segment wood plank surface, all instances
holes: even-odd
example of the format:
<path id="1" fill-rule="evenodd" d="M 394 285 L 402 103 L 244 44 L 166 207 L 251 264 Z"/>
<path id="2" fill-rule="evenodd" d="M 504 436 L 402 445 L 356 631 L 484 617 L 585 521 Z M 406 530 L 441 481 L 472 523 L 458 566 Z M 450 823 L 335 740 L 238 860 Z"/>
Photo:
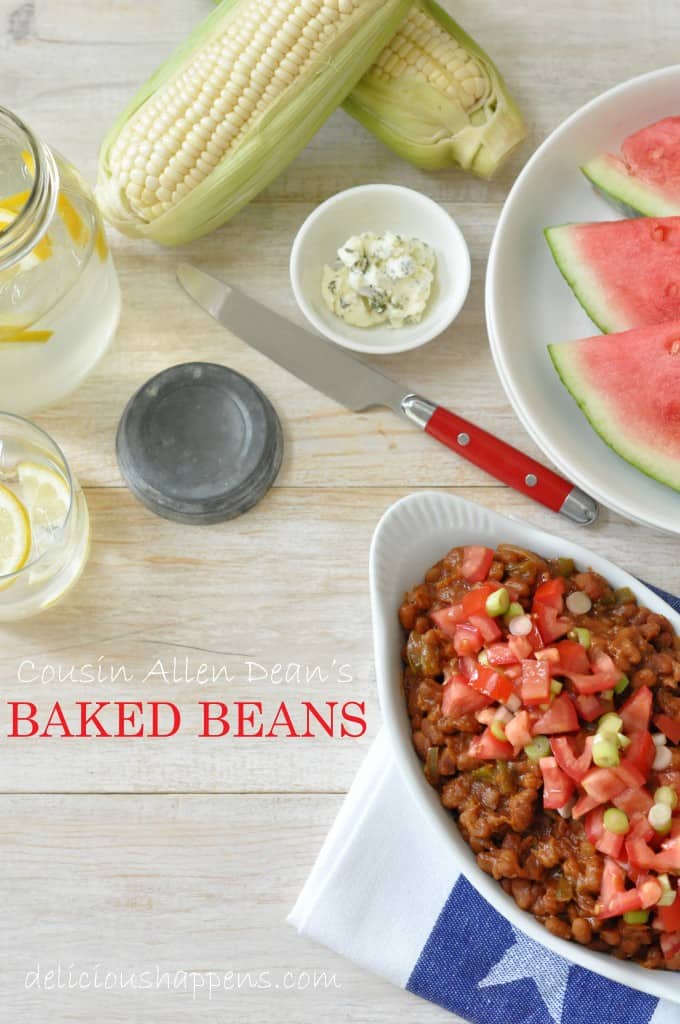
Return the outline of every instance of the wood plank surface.
<path id="1" fill-rule="evenodd" d="M 445 205 L 461 226 L 472 252 L 474 282 L 457 324 L 422 350 L 376 361 L 388 374 L 539 456 L 506 400 L 487 347 L 483 303 L 486 258 L 501 204 L 525 159 L 566 115 L 620 80 L 678 60 L 680 12 L 665 0 L 557 5 L 548 0 L 499 4 L 462 1 L 446 5 L 499 63 L 528 120 L 529 139 L 492 184 L 451 172 L 427 174 L 404 164 L 340 110 L 270 188 L 221 232 L 173 252 L 111 235 L 125 303 L 114 348 L 77 395 L 36 417 L 62 444 L 87 493 L 93 528 L 92 554 L 83 578 L 62 603 L 34 621 L 0 629 L 0 853 L 3 865 L 0 982 L 4 1018 L 16 1024 L 86 1022 L 281 1021 L 449 1021 L 455 1019 L 295 936 L 283 922 L 379 723 L 373 676 L 366 566 L 372 530 L 391 502 L 417 488 L 441 487 L 591 547 L 648 580 L 680 593 L 680 572 L 671 540 L 604 512 L 596 526 L 584 532 L 492 481 L 383 409 L 353 415 L 282 371 L 212 322 L 175 286 L 174 269 L 188 258 L 302 323 L 288 283 L 288 255 L 295 231 L 314 206 L 341 188 L 386 180 L 423 190 Z M 113 451 L 117 422 L 128 398 L 153 372 L 192 359 L 224 362 L 253 379 L 270 396 L 284 423 L 284 464 L 272 493 L 246 517 L 214 528 L 184 528 L 153 517 L 123 487 Z M 0 0 L 0 97 L 95 182 L 98 143 L 129 97 L 211 6 L 210 0 Z M 6 738 L 7 700 L 34 701 L 43 712 L 55 699 L 173 700 L 181 710 L 184 727 L 170 740 L 11 740 Z M 324 970 L 336 975 L 342 988 L 286 993 L 266 988 L 194 999 L 187 993 L 26 988 L 27 972 L 72 964 L 90 970 L 99 962 L 115 970 L 274 972 Z M 281 701 L 364 699 L 369 729 L 360 740 L 199 739 L 198 699 L 261 700 L 266 714 Z M 349 664 L 353 681 L 292 685 L 248 681 L 248 663 L 331 667 Z M 27 682 L 26 675 L 75 670 L 89 664 L 124 665 L 134 677 L 129 683 Z M 234 678 L 227 683 L 165 682 L 144 675 L 160 660 L 167 666 L 229 666 Z"/>

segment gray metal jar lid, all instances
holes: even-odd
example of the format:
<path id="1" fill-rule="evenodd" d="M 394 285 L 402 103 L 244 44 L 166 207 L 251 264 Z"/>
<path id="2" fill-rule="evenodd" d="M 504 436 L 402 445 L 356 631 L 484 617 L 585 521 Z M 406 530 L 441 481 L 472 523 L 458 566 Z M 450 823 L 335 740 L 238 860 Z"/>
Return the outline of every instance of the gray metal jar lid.
<path id="1" fill-rule="evenodd" d="M 193 362 L 172 367 L 151 378 L 127 403 L 117 431 L 116 448 L 120 470 L 132 493 L 149 509 L 160 516 L 183 523 L 210 524 L 233 518 L 253 507 L 270 488 L 280 470 L 283 448 L 282 431 L 278 416 L 268 399 L 249 379 L 226 367 L 211 363 Z"/>

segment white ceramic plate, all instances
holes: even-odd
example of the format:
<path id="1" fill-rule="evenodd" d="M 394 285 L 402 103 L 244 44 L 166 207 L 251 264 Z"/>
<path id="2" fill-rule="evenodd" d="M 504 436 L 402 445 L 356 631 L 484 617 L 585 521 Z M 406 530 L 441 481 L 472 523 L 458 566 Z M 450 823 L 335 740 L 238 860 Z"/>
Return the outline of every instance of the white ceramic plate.
<path id="1" fill-rule="evenodd" d="M 410 724 L 403 697 L 401 651 L 404 640 L 397 613 L 405 591 L 424 578 L 425 571 L 453 547 L 470 543 L 494 547 L 504 541 L 527 547 L 547 557 L 562 556 L 573 558 L 578 566 L 594 568 L 616 587 L 629 586 L 644 605 L 667 616 L 676 631 L 680 632 L 680 617 L 651 591 L 621 569 L 585 549 L 517 521 L 511 520 L 451 495 L 423 491 L 400 500 L 386 511 L 374 534 L 370 559 L 370 579 L 377 685 L 384 723 L 405 784 L 428 818 L 432 827 L 447 839 L 453 859 L 480 893 L 516 927 L 571 962 L 644 992 L 680 1003 L 680 974 L 648 970 L 587 949 L 551 935 L 532 915 L 519 909 L 512 898 L 505 893 L 499 883 L 478 868 L 473 853 L 462 838 L 451 814 L 441 806 L 437 792 L 425 781 L 421 763 L 412 746 Z"/>
<path id="2" fill-rule="evenodd" d="M 604 504 L 629 518 L 674 533 L 680 533 L 680 494 L 644 475 L 614 453 L 595 433 L 559 379 L 547 352 L 547 344 L 598 334 L 598 330 L 582 310 L 554 262 L 543 236 L 543 228 L 571 221 L 610 220 L 620 217 L 611 205 L 596 194 L 578 168 L 585 160 L 604 150 L 618 152 L 626 135 L 663 117 L 680 114 L 680 65 L 638 77 L 609 91 L 572 115 L 540 146 L 520 174 L 504 206 L 491 249 L 486 282 L 486 315 L 491 348 L 500 378 L 517 413 L 532 437 L 562 472 Z"/>

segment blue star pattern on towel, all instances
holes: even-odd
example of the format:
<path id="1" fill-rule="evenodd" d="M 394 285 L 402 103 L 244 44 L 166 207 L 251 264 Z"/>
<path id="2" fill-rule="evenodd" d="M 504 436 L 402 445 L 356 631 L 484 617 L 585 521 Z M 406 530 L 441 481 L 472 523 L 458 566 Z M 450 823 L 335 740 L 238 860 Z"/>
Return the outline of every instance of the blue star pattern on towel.
<path id="1" fill-rule="evenodd" d="M 407 989 L 477 1024 L 593 1024 L 598 1021 L 622 1024 L 649 1024 L 658 1003 L 657 999 L 630 989 L 572 964 L 517 931 L 481 897 L 461 874 L 450 894 L 409 978 Z"/>

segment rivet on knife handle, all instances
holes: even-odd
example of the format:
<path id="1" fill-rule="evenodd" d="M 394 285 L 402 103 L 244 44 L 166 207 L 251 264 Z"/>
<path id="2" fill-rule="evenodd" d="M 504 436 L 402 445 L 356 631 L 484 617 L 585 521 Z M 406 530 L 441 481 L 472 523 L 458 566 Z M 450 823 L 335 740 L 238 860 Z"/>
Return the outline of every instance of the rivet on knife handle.
<path id="1" fill-rule="evenodd" d="M 593 499 L 552 470 L 482 429 L 451 412 L 415 394 L 408 394 L 402 401 L 402 410 L 405 416 L 439 441 L 497 479 L 547 507 L 582 525 L 592 524 L 598 516 L 598 505 Z"/>

